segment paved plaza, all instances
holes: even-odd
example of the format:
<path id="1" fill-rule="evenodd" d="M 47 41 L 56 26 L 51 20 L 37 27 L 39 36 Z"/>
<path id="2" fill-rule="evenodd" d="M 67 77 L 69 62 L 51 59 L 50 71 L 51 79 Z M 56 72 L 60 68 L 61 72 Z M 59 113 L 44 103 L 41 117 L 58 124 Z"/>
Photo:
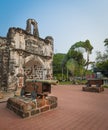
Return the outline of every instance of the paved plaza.
<path id="1" fill-rule="evenodd" d="M 24 119 L 20 117 L 13 112 L 6 108 L 6 102 L 4 103 L 0 103 L 0 130 L 108 130 L 108 89 L 100 93 L 90 92 L 86 92 L 82 91 L 82 86 L 80 85 L 60 85 L 56 86 L 52 86 L 52 91 L 51 95 L 58 97 L 58 107 L 55 109 L 51 111 L 46 112 L 39 115 L 28 118 L 24 118 Z"/>

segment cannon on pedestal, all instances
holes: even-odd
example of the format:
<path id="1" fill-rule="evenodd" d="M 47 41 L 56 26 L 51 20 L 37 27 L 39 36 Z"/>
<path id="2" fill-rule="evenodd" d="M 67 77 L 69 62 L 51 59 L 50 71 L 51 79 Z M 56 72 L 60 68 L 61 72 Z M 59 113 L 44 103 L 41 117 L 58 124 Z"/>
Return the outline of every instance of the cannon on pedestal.
<path id="1" fill-rule="evenodd" d="M 49 93 L 51 93 L 51 84 L 56 84 L 59 82 L 55 80 L 41 80 L 27 79 L 25 83 L 26 83 L 26 86 L 23 87 L 21 91 L 21 96 L 15 96 L 11 98 L 8 99 L 7 104 L 7 108 L 8 108 L 13 111 L 18 115 L 22 117 L 22 118 L 31 117 L 31 116 L 39 114 L 47 111 L 52 110 L 56 108 L 58 104 L 58 100 L 57 97 L 53 96 L 48 96 Z"/>
<path id="2" fill-rule="evenodd" d="M 22 88 L 21 95 L 21 96 L 26 95 L 24 96 L 29 96 L 33 97 L 33 95 L 35 99 L 35 93 L 37 97 L 38 96 L 48 96 L 49 93 L 51 93 L 51 85 L 55 85 L 59 82 L 56 80 L 39 80 L 31 79 L 27 79 L 26 81 L 26 85 Z"/>
<path id="3" fill-rule="evenodd" d="M 104 87 L 102 86 L 103 84 L 103 79 L 93 78 L 89 79 L 88 80 L 85 87 L 82 88 L 83 91 L 98 92 L 104 91 Z"/>

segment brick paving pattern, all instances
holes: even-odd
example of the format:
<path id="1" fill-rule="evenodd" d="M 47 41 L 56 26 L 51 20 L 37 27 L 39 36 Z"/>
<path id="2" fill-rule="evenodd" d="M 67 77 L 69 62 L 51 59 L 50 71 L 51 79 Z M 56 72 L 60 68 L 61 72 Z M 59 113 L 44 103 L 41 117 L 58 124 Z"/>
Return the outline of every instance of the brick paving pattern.
<path id="1" fill-rule="evenodd" d="M 0 130 L 108 130 L 108 89 L 100 93 L 90 92 L 86 92 L 82 91 L 82 86 L 78 86 L 68 85 L 66 86 L 60 85 L 56 86 L 53 86 L 51 95 L 57 96 L 58 98 L 58 105 L 57 109 L 43 113 L 37 116 L 34 116 L 30 118 L 25 118 L 23 119 L 17 115 L 12 111 L 6 108 L 6 103 L 0 103 Z"/>

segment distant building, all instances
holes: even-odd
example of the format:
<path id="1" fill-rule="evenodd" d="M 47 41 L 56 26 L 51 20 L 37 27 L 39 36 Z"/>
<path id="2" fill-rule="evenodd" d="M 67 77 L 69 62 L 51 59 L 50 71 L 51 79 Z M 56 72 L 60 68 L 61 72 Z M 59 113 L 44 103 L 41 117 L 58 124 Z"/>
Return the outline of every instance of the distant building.
<path id="1" fill-rule="evenodd" d="M 14 28 L 16 27 L 9 28 L 7 35 L 7 37 L 0 37 L 0 89 L 5 90 L 11 89 L 15 89 L 16 85 L 18 87 L 22 87 L 24 84 L 25 79 L 29 78 L 32 79 L 32 78 L 39 79 L 51 79 L 53 74 L 52 68 L 53 52 L 53 38 L 50 36 L 48 36 L 44 39 L 40 38 L 39 35 L 37 24 L 37 22 L 33 19 L 28 19 L 27 21 L 26 30 L 24 30 L 20 28 Z"/>

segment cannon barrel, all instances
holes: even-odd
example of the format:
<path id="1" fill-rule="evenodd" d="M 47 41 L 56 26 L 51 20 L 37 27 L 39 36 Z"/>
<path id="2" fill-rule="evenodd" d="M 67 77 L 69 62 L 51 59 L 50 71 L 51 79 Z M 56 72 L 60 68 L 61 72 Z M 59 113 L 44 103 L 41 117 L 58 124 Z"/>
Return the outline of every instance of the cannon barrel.
<path id="1" fill-rule="evenodd" d="M 57 80 L 43 80 L 31 79 L 26 79 L 26 82 L 35 82 L 48 83 L 54 85 L 56 85 L 60 82 Z"/>

